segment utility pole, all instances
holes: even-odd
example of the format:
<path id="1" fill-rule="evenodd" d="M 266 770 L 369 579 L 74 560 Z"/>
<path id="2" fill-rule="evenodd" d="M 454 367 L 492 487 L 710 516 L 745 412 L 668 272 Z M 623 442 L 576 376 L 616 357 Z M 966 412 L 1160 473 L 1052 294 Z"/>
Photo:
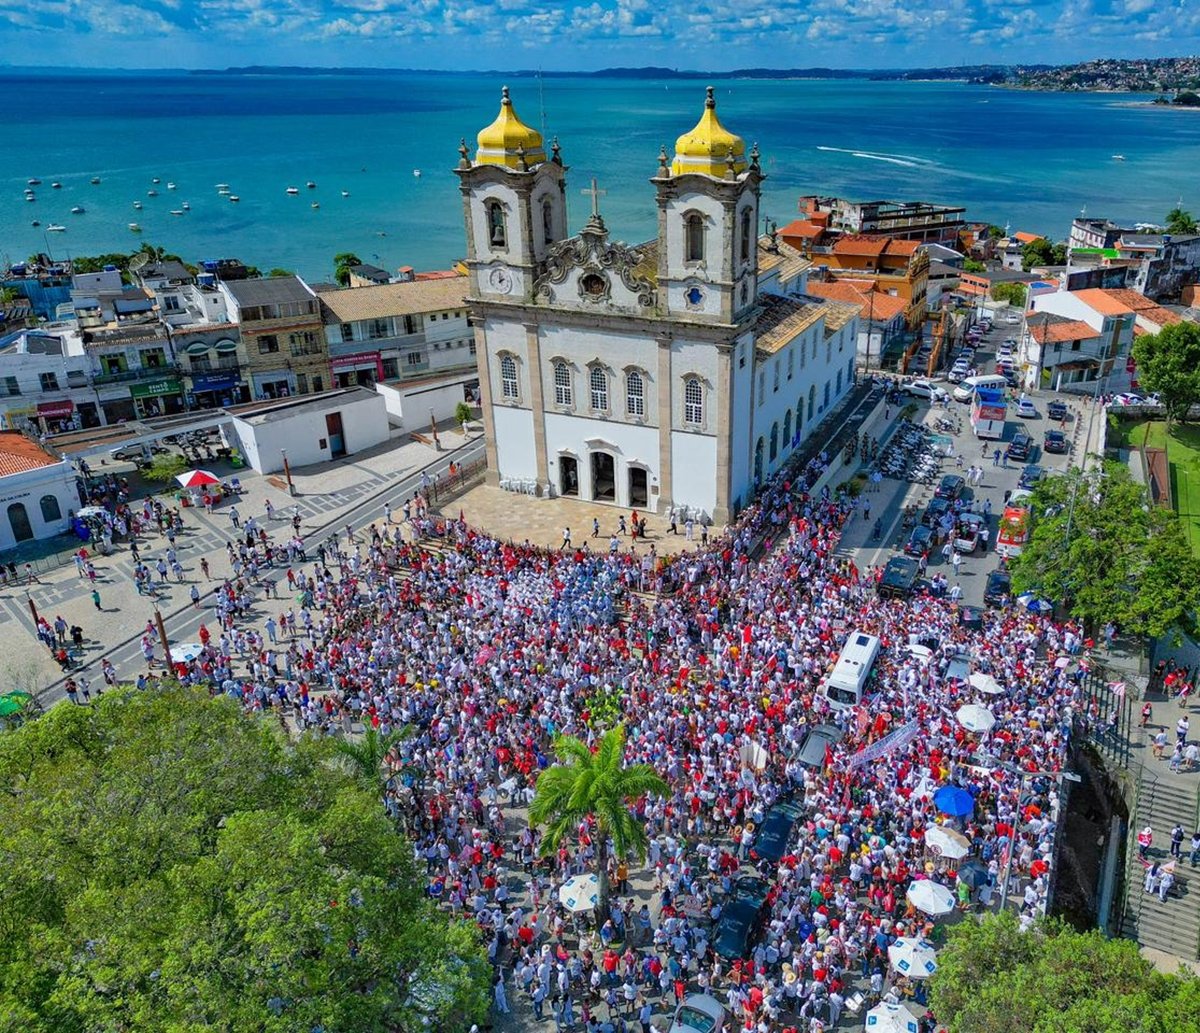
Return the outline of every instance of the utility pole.
<path id="1" fill-rule="evenodd" d="M 154 609 L 155 620 L 161 643 L 164 652 L 165 664 L 168 672 L 173 674 L 174 670 L 173 661 L 167 636 L 161 612 L 156 602 Z"/>

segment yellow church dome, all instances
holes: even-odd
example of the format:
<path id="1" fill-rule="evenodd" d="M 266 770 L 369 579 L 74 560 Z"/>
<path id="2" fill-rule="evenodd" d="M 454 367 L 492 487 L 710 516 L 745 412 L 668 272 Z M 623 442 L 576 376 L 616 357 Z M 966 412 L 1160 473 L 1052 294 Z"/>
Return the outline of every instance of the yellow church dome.
<path id="1" fill-rule="evenodd" d="M 500 165 L 513 169 L 533 166 L 545 162 L 546 158 L 541 134 L 523 123 L 517 115 L 510 100 L 508 86 L 503 86 L 501 108 L 497 118 L 488 126 L 479 132 L 477 139 L 478 148 L 475 161 L 477 165 Z"/>
<path id="2" fill-rule="evenodd" d="M 725 129 L 717 117 L 715 109 L 714 88 L 708 86 L 704 113 L 694 128 L 677 139 L 675 156 L 670 168 L 673 175 L 697 173 L 723 178 L 727 175 L 731 156 L 734 175 L 747 170 L 744 139 Z"/>

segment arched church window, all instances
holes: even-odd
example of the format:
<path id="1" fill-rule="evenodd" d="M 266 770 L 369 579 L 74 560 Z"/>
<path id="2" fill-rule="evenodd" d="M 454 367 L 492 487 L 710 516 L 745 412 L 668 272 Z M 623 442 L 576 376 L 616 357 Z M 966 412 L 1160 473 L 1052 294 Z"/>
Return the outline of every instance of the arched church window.
<path id="1" fill-rule="evenodd" d="M 627 415 L 641 417 L 645 415 L 644 398 L 644 383 L 641 373 L 635 370 L 630 370 L 626 376 L 626 387 Z"/>
<path id="2" fill-rule="evenodd" d="M 685 219 L 685 262 L 700 262 L 704 260 L 705 244 L 705 231 L 703 217 L 699 214 L 694 212 L 687 215 Z"/>
<path id="3" fill-rule="evenodd" d="M 519 399 L 517 371 L 515 359 L 510 355 L 503 355 L 500 360 L 500 367 L 502 387 L 502 397 L 506 399 L 515 400 Z"/>
<path id="4" fill-rule="evenodd" d="M 752 213 L 750 208 L 744 208 L 741 214 L 741 259 L 748 262 L 750 258 L 751 239 L 753 230 L 752 221 Z"/>
<path id="5" fill-rule="evenodd" d="M 54 495 L 47 494 L 42 496 L 39 503 L 43 521 L 46 523 L 54 523 L 62 519 L 62 516 L 59 501 Z"/>
<path id="6" fill-rule="evenodd" d="M 703 423 L 703 389 L 699 379 L 695 377 L 690 377 L 685 380 L 684 389 L 684 419 L 685 423 L 698 426 Z"/>
<path id="7" fill-rule="evenodd" d="M 489 240 L 492 247 L 504 249 L 507 245 L 506 218 L 503 206 L 500 202 L 494 200 L 488 202 L 486 208 L 487 212 Z"/>
<path id="8" fill-rule="evenodd" d="M 565 361 L 556 361 L 553 365 L 553 374 L 555 394 L 555 405 L 571 407 L 573 398 L 570 368 Z"/>
<path id="9" fill-rule="evenodd" d="M 554 214 L 552 201 L 548 198 L 543 200 L 541 208 L 542 218 L 543 238 L 544 242 L 547 246 L 555 241 L 554 227 Z"/>
<path id="10" fill-rule="evenodd" d="M 608 381 L 607 376 L 603 368 L 599 366 L 593 366 L 590 371 L 590 385 L 591 405 L 592 411 L 608 411 Z"/>

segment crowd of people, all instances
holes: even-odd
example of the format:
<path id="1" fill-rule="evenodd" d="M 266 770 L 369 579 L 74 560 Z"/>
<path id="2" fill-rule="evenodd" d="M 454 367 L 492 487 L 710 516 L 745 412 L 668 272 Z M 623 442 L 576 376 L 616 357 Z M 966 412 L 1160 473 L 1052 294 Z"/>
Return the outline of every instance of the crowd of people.
<path id="1" fill-rule="evenodd" d="M 821 456 L 768 484 L 735 524 L 673 557 L 576 545 L 553 551 L 497 538 L 414 508 L 312 550 L 297 534 L 279 545 L 251 523 L 229 550 L 234 572 L 214 593 L 198 656 L 176 662 L 176 674 L 320 734 L 346 734 L 357 725 L 414 731 L 397 746 L 384 806 L 408 829 L 431 896 L 444 908 L 477 921 L 489 942 L 497 1013 L 520 1005 L 561 1030 L 663 1029 L 676 1002 L 695 990 L 718 996 L 731 1015 L 729 1029 L 770 1033 L 829 1030 L 847 1013 L 882 999 L 924 1001 L 922 983 L 889 972 L 887 948 L 899 936 L 941 933 L 941 925 L 915 909 L 905 895 L 913 881 L 933 879 L 953 891 L 962 910 L 985 907 L 1006 890 L 1029 922 L 1045 907 L 1055 843 L 1058 783 L 1074 718 L 1087 715 L 1080 628 L 1012 608 L 987 612 L 980 628 L 963 625 L 954 599 L 928 590 L 908 599 L 882 599 L 875 591 L 879 568 L 859 569 L 838 546 L 855 501 L 814 485 L 827 463 Z M 569 877 L 593 869 L 596 829 L 590 822 L 547 858 L 522 815 L 558 732 L 596 738 L 592 706 L 613 690 L 621 695 L 629 761 L 651 764 L 671 786 L 670 796 L 631 802 L 649 837 L 648 865 L 614 860 L 612 913 L 603 923 L 565 909 L 558 892 Z M 742 959 L 723 959 L 712 948 L 713 927 L 730 889 L 749 870 L 771 881 L 765 926 Z M 859 630 L 882 639 L 867 704 L 835 710 L 820 689 L 849 632 Z M 801 802 L 803 814 L 778 865 L 756 863 L 754 836 L 773 804 L 785 799 Z M 925 847 L 925 832 L 939 823 L 954 826 L 972 843 L 968 869 Z M 835 724 L 845 737 L 813 768 L 798 756 L 809 727 Z M 955 818 L 937 812 L 932 793 L 952 782 L 973 796 L 971 813 Z M 968 733 L 954 717 L 967 701 L 989 706 L 997 722 L 985 736 Z M 991 674 L 1003 692 L 985 697 L 947 667 L 966 656 L 971 671 Z M 254 584 L 266 579 L 276 592 L 256 602 Z M 155 661 L 152 628 L 142 643 L 148 664 Z"/>

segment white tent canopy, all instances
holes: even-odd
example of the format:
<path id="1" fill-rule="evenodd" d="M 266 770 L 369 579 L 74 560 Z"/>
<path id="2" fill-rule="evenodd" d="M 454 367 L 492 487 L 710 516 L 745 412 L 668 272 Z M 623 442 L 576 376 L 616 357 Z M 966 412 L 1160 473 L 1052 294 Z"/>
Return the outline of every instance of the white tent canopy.
<path id="1" fill-rule="evenodd" d="M 928 879 L 922 879 L 913 882 L 907 889 L 906 898 L 919 910 L 934 917 L 950 913 L 955 907 L 956 899 L 953 892 L 940 884 Z"/>
<path id="2" fill-rule="evenodd" d="M 575 876 L 570 879 L 560 888 L 559 895 L 560 901 L 567 910 L 573 913 L 589 911 L 595 908 L 598 902 L 599 881 L 595 874 L 589 873 Z"/>
<path id="3" fill-rule="evenodd" d="M 990 709 L 976 704 L 967 704 L 960 707 L 956 713 L 956 719 L 961 726 L 968 731 L 977 734 L 985 733 L 991 730 L 996 724 L 996 717 Z"/>
<path id="4" fill-rule="evenodd" d="M 874 1033 L 918 1033 L 919 1027 L 918 1018 L 904 1005 L 899 1004 L 881 1003 L 867 1012 L 865 1029 Z"/>
<path id="5" fill-rule="evenodd" d="M 937 970 L 936 949 L 933 943 L 923 938 L 909 937 L 902 937 L 888 947 L 888 955 L 891 966 L 902 975 L 915 979 L 923 979 L 932 975 Z"/>
<path id="6" fill-rule="evenodd" d="M 932 826 L 926 830 L 924 839 L 928 851 L 936 855 L 945 857 L 951 860 L 958 860 L 966 857 L 970 850 L 970 841 L 962 833 L 944 826 Z"/>

